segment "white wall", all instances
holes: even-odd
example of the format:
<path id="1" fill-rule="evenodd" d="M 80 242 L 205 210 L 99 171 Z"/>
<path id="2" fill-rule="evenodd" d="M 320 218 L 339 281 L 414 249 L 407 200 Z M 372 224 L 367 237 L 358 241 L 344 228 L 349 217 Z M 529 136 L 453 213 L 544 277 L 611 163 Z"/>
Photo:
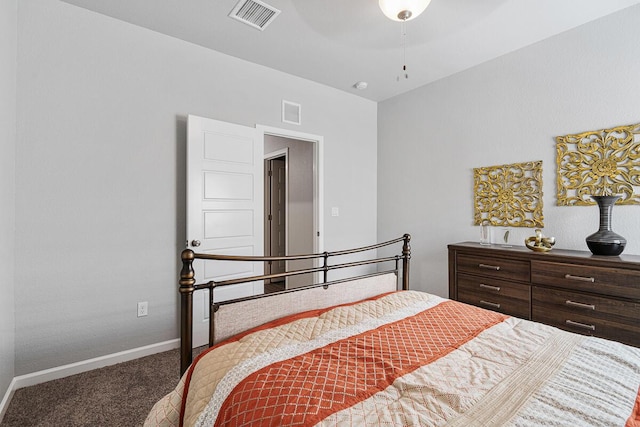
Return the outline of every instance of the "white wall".
<path id="1" fill-rule="evenodd" d="M 556 236 L 558 248 L 588 250 L 583 238 L 598 229 L 598 208 L 594 206 L 582 207 L 555 207 L 555 136 L 640 122 L 640 5 L 620 12 L 400 96 L 381 102 L 378 107 L 378 236 L 380 240 L 406 232 L 412 233 L 412 286 L 447 297 L 447 244 L 467 240 L 478 241 L 479 229 L 473 225 L 473 168 L 537 160 L 543 160 L 543 175 L 545 234 Z M 640 254 L 640 206 L 616 206 L 613 211 L 613 229 L 629 240 L 625 253 Z M 534 234 L 531 228 L 512 229 L 515 241 L 522 246 L 524 238 Z"/>
<path id="2" fill-rule="evenodd" d="M 15 190 L 16 111 L 17 28 L 17 0 L 0 0 L 0 7 L 0 401 L 5 394 L 14 375 L 15 333 L 14 300 L 14 260 Z"/>
<path id="3" fill-rule="evenodd" d="M 376 167 L 354 170 L 354 163 L 376 164 L 377 104 L 352 95 L 243 61 L 57 1 L 37 0 L 20 3 L 18 30 L 18 119 L 16 223 L 17 260 L 16 295 L 16 375 L 23 374 L 178 337 L 178 254 L 184 242 L 185 131 L 187 113 L 247 125 L 261 124 L 324 136 L 326 173 L 324 182 L 326 207 L 341 206 L 342 217 L 333 220 L 325 211 L 325 248 L 332 250 L 376 241 Z M 301 103 L 305 114 L 302 127 L 281 123 L 281 99 Z M 136 318 L 136 301 L 149 301 L 149 317 Z"/>

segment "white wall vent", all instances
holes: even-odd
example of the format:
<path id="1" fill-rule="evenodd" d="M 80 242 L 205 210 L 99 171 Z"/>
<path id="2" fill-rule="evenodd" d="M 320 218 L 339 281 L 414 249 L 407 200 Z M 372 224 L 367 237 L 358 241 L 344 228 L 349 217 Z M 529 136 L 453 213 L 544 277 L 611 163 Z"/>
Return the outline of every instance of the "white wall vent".
<path id="1" fill-rule="evenodd" d="M 229 14 L 230 17 L 262 31 L 279 15 L 281 11 L 258 0 L 240 0 Z"/>
<path id="2" fill-rule="evenodd" d="M 284 100 L 282 102 L 282 122 L 287 123 L 299 125 L 301 124 L 301 105 L 299 104 Z"/>

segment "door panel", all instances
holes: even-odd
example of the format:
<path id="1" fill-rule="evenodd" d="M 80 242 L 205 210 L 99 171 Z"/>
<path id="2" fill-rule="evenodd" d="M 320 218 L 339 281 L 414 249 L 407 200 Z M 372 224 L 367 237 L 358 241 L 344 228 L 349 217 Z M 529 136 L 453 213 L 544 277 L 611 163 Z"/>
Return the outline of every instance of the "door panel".
<path id="1" fill-rule="evenodd" d="M 254 231 L 254 212 L 250 210 L 227 210 L 223 211 L 219 211 L 203 212 L 203 235 L 206 240 L 228 238 L 252 238 Z"/>
<path id="2" fill-rule="evenodd" d="M 193 116 L 188 116 L 187 165 L 187 242 L 200 241 L 200 246 L 193 248 L 196 252 L 237 255 L 263 255 L 263 196 L 262 192 L 263 144 L 254 128 Z M 201 261 L 194 262 L 197 283 L 263 274 L 262 263 L 241 263 L 231 266 L 229 262 L 210 262 L 205 269 Z M 196 292 L 194 296 L 194 325 L 193 346 L 199 346 L 208 342 L 208 296 L 206 292 Z M 218 301 L 263 293 L 263 284 L 260 282 L 228 286 L 214 290 L 214 301 Z"/>
<path id="3" fill-rule="evenodd" d="M 236 174 L 212 172 L 206 172 L 204 175 L 204 196 L 205 200 L 243 200 L 250 201 L 253 197 L 253 174 Z"/>

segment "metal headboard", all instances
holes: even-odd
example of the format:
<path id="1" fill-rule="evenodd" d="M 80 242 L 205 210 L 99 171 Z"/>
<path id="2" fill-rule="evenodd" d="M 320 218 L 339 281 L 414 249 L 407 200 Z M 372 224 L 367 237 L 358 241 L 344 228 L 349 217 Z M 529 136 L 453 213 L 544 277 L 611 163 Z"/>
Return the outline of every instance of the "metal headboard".
<path id="1" fill-rule="evenodd" d="M 181 297 L 181 374 L 185 372 L 192 360 L 193 323 L 193 293 L 198 290 L 209 289 L 209 301 L 211 309 L 209 324 L 209 346 L 214 345 L 214 313 L 220 305 L 253 299 L 267 297 L 278 294 L 300 291 L 321 286 L 326 287 L 335 284 L 372 276 L 372 274 L 365 274 L 334 281 L 328 281 L 328 272 L 333 270 L 389 262 L 395 262 L 395 269 L 389 270 L 398 273 L 400 260 L 402 260 L 402 290 L 409 290 L 410 235 L 405 233 L 402 237 L 381 243 L 353 249 L 312 254 L 285 256 L 242 256 L 196 253 L 190 249 L 185 249 L 181 254 L 182 266 L 179 283 L 179 290 Z M 205 283 L 196 284 L 195 272 L 193 268 L 194 259 L 226 261 L 262 262 L 307 260 L 312 259 L 323 259 L 323 265 L 317 267 L 293 270 L 280 273 L 252 276 L 219 281 L 209 281 Z M 287 277 L 318 272 L 323 272 L 323 282 L 302 287 L 268 294 L 264 294 L 214 303 L 213 298 L 213 290 L 220 287 L 262 280 Z M 329 260 L 334 257 L 353 254 L 381 248 L 399 243 L 403 242 L 401 254 L 385 257 L 330 265 Z"/>

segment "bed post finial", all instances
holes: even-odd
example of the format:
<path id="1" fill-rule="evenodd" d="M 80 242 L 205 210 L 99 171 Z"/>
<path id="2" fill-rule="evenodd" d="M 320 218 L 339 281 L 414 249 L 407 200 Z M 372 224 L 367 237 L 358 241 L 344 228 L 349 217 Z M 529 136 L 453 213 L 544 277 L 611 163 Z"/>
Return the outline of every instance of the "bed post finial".
<path id="1" fill-rule="evenodd" d="M 182 268 L 180 273 L 179 290 L 181 297 L 181 357 L 180 376 L 186 371 L 192 360 L 192 320 L 193 296 L 195 281 L 195 274 L 193 268 L 193 262 L 195 255 L 191 249 L 186 249 L 181 252 Z"/>
<path id="2" fill-rule="evenodd" d="M 323 254 L 323 283 L 327 283 L 328 279 L 328 269 L 329 271 L 328 264 L 328 260 L 329 254 L 326 250 Z"/>
<path id="3" fill-rule="evenodd" d="M 411 238 L 410 234 L 404 234 L 403 239 L 404 237 L 404 242 L 402 250 L 403 262 L 403 267 L 402 290 L 409 290 L 409 274 L 410 266 L 411 250 L 409 242 Z"/>

